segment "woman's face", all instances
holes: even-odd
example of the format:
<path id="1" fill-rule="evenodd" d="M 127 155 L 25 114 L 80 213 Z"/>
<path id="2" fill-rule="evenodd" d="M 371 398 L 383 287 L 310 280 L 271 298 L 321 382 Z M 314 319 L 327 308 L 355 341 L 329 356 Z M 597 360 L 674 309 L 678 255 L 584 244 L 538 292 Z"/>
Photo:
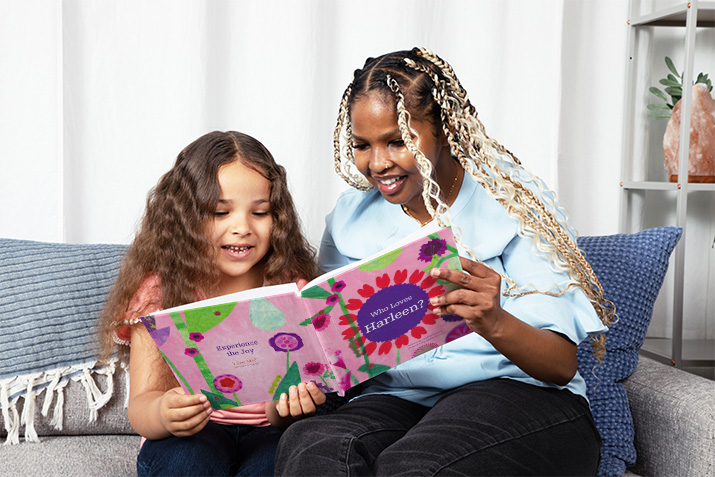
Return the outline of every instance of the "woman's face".
<path id="1" fill-rule="evenodd" d="M 357 168 L 388 202 L 407 206 L 414 213 L 427 212 L 422 197 L 423 180 L 414 157 L 405 145 L 397 123 L 397 116 L 393 99 L 383 94 L 374 92 L 359 98 L 352 104 L 350 113 L 353 141 L 353 151 Z M 450 184 L 456 173 L 448 144 L 443 134 L 436 136 L 431 122 L 414 120 L 410 123 L 412 130 L 412 140 L 433 165 L 439 185 L 446 192 L 445 186 Z"/>

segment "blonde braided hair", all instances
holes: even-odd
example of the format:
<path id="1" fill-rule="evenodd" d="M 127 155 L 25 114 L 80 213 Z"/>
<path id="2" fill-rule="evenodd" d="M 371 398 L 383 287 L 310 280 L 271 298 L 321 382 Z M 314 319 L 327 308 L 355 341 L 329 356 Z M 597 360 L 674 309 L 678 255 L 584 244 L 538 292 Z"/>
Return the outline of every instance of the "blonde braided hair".
<path id="1" fill-rule="evenodd" d="M 350 186 L 366 191 L 373 188 L 364 176 L 357 171 L 352 150 L 352 134 L 349 115 L 352 102 L 376 89 L 394 96 L 399 129 L 406 147 L 414 156 L 423 179 L 422 197 L 428 212 L 441 226 L 452 225 L 459 245 L 476 261 L 480 261 L 469 246 L 462 243 L 460 229 L 452 224 L 448 207 L 434 178 L 432 165 L 411 139 L 416 133 L 410 126 L 410 119 L 418 113 L 417 119 L 427 119 L 445 135 L 452 151 L 462 168 L 505 208 L 507 214 L 517 220 L 519 235 L 531 239 L 538 253 L 547 257 L 552 268 L 566 272 L 573 281 L 562 289 L 538 290 L 519 287 L 511 277 L 500 274 L 507 285 L 504 296 L 520 296 L 535 293 L 562 295 L 575 286 L 585 292 L 603 323 L 609 325 L 614 321 L 615 306 L 603 297 L 603 290 L 597 277 L 577 246 L 575 232 L 568 223 L 566 211 L 557 204 L 554 193 L 536 176 L 529 172 L 511 152 L 489 136 L 451 66 L 431 51 L 424 48 L 416 48 L 408 52 L 396 52 L 367 60 L 362 70 L 356 70 L 354 80 L 343 93 L 334 137 L 335 169 Z M 605 337 L 601 335 L 593 340 L 594 353 L 600 360 L 605 352 Z M 542 198 L 529 188 L 524 184 L 531 184 Z M 341 149 L 341 135 L 346 142 Z"/>

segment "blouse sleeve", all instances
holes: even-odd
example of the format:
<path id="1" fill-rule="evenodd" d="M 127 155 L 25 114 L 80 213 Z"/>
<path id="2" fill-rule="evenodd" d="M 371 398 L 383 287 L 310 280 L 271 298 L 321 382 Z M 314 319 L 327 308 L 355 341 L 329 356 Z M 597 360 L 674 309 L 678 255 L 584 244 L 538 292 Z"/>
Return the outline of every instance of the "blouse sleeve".
<path id="1" fill-rule="evenodd" d="M 577 344 L 590 335 L 604 332 L 608 329 L 602 323 L 591 303 L 582 290 L 575 286 L 567 287 L 573 283 L 567 273 L 554 270 L 547 257 L 541 255 L 536 249 L 530 239 L 517 236 L 509 243 L 501 256 L 505 274 L 514 279 L 519 287 L 524 287 L 528 290 L 550 291 L 557 294 L 534 293 L 521 296 L 502 297 L 502 307 L 508 312 L 533 326 L 561 333 Z"/>

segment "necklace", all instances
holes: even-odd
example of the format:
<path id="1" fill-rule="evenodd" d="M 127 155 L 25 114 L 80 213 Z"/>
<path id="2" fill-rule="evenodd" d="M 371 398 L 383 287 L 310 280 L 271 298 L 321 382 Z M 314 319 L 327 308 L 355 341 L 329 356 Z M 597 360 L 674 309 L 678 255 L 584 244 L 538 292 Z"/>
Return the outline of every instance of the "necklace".
<path id="1" fill-rule="evenodd" d="M 460 176 L 460 169 L 458 166 L 454 179 L 446 197 L 445 202 L 449 205 L 449 201 L 452 195 L 453 190 L 454 190 Z M 401 208 L 406 215 L 420 223 L 421 226 L 424 226 L 432 220 L 432 217 L 425 221 L 421 221 L 412 214 L 407 206 L 401 203 Z"/>

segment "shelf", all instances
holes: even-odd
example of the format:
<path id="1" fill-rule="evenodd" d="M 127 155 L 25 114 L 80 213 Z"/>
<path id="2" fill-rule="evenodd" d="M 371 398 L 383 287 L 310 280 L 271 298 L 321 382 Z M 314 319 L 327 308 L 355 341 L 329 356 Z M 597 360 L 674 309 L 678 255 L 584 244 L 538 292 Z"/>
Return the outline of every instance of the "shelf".
<path id="1" fill-rule="evenodd" d="M 621 187 L 626 190 L 656 190 L 675 191 L 683 187 L 677 183 L 652 181 L 625 181 L 621 183 Z M 711 191 L 715 192 L 715 184 L 709 183 L 687 183 L 687 189 L 689 192 L 696 191 Z"/>
<path id="2" fill-rule="evenodd" d="M 686 22 L 687 13 L 690 3 L 683 3 L 683 4 L 654 12 L 646 15 L 638 16 L 628 21 L 631 26 L 680 27 L 685 26 Z M 715 27 L 715 2 L 699 2 L 698 11 L 697 27 Z"/>
<path id="3" fill-rule="evenodd" d="M 715 366 L 715 340 L 697 339 L 684 339 L 682 342 L 682 367 L 701 367 L 699 366 L 711 367 Z M 660 338 L 646 338 L 641 349 L 641 354 L 668 364 L 673 364 L 671 359 L 673 343 L 672 339 Z"/>

